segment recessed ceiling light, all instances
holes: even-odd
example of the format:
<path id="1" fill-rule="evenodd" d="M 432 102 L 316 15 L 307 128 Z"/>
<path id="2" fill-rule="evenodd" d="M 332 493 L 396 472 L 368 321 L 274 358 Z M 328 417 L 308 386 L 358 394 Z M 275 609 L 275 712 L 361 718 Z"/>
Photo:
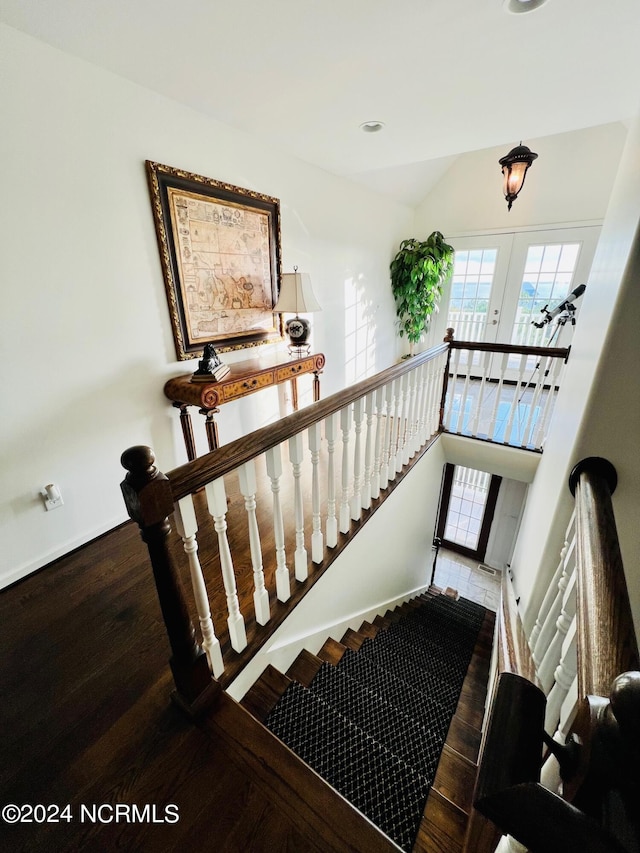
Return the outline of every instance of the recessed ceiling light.
<path id="1" fill-rule="evenodd" d="M 366 133 L 376 133 L 380 131 L 384 128 L 384 123 L 379 121 L 366 121 L 359 126 L 361 130 Z"/>
<path id="2" fill-rule="evenodd" d="M 506 12 L 517 14 L 532 12 L 539 8 L 547 2 L 547 0 L 505 0 L 503 7 Z"/>

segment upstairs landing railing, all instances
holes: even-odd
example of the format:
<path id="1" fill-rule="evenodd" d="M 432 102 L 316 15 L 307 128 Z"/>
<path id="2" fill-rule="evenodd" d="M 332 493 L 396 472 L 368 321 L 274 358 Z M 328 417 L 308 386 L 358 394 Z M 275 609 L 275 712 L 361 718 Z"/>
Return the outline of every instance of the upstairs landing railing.
<path id="1" fill-rule="evenodd" d="M 615 469 L 605 459 L 587 458 L 573 470 L 569 483 L 576 500 L 558 565 L 530 637 L 525 637 L 507 574 L 504 579 L 502 611 L 499 623 L 499 654 L 490 712 L 482 749 L 475 799 L 475 808 L 507 834 L 496 847 L 502 853 L 527 849 L 535 853 L 616 853 L 638 851 L 640 843 L 638 804 L 640 793 L 640 679 L 638 651 L 610 496 L 618 483 Z M 495 844 L 477 814 L 465 849 L 479 853 L 496 850 Z"/>
<path id="2" fill-rule="evenodd" d="M 515 345 L 454 340 L 454 329 L 448 329 L 445 339 L 450 345 L 445 402 L 442 425 L 445 432 L 540 452 L 549 429 L 555 401 L 555 397 L 569 353 L 569 348 Z"/>
<path id="3" fill-rule="evenodd" d="M 324 571 L 345 544 L 439 434 L 448 344 L 442 344 L 195 460 L 164 475 L 158 469 L 150 447 L 132 447 L 121 456 L 128 473 L 121 487 L 130 517 L 137 522 L 148 547 L 160 603 L 172 651 L 171 665 L 177 690 L 176 698 L 193 714 L 221 688 L 227 686 L 286 616 L 289 609 Z M 179 541 L 170 533 L 173 524 Z"/>

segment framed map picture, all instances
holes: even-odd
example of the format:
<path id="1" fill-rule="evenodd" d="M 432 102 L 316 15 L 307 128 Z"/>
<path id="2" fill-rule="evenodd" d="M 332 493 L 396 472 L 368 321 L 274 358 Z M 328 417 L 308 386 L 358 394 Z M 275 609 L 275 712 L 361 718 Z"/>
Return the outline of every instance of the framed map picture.
<path id="1" fill-rule="evenodd" d="M 229 350 L 282 340 L 282 317 L 273 313 L 281 275 L 279 199 L 153 162 L 146 161 L 154 217 L 177 354 L 180 361 L 200 357 L 205 343 L 213 343 L 217 350 Z"/>

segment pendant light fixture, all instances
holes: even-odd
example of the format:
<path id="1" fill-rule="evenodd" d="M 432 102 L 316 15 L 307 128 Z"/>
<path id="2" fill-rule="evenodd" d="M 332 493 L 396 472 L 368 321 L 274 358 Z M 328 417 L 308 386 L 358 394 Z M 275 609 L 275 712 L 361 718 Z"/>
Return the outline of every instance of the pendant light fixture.
<path id="1" fill-rule="evenodd" d="M 525 146 L 521 144 L 513 148 L 503 157 L 498 161 L 502 168 L 503 178 L 503 192 L 508 204 L 508 210 L 510 210 L 514 201 L 523 187 L 527 171 L 538 155 Z"/>

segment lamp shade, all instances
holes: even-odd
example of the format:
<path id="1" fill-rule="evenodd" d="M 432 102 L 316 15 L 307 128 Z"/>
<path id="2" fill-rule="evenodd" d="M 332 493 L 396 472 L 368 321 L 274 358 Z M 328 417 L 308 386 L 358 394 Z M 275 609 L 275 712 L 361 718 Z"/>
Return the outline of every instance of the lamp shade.
<path id="1" fill-rule="evenodd" d="M 528 168 L 529 168 L 538 155 L 530 150 L 527 146 L 519 145 L 514 148 L 506 155 L 498 161 L 502 168 L 503 178 L 503 192 L 508 204 L 508 210 L 510 210 L 514 201 L 517 197 L 523 186 Z"/>
<path id="2" fill-rule="evenodd" d="M 296 270 L 294 273 L 286 273 L 282 275 L 279 296 L 273 311 L 277 313 L 307 313 L 320 311 L 321 308 L 313 292 L 310 276 L 305 273 L 301 273 Z"/>

